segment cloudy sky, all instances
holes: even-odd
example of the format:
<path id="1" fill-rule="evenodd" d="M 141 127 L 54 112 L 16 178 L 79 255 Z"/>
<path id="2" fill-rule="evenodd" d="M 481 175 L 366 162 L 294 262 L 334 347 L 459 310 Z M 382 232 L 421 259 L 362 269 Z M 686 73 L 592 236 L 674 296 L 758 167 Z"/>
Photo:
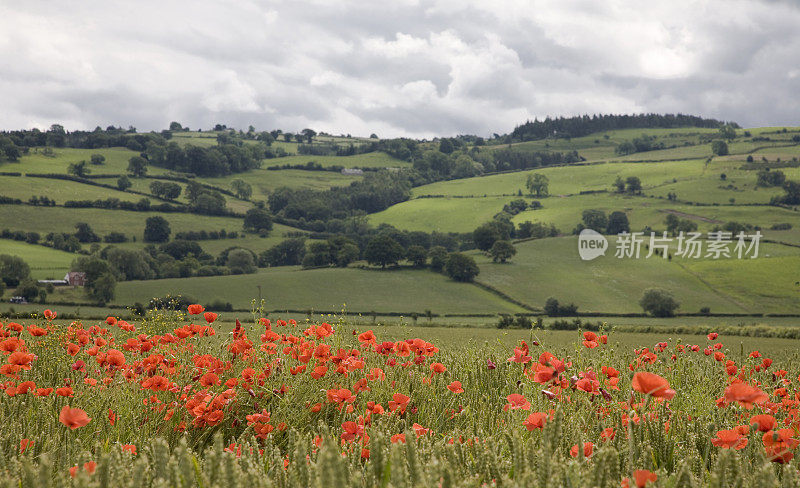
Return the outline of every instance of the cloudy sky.
<path id="1" fill-rule="evenodd" d="M 427 137 L 438 135 L 506 133 L 528 118 L 593 113 L 682 112 L 735 121 L 747 126 L 800 124 L 800 2 L 769 0 L 652 0 L 540 0 L 248 1 L 244 0 L 25 2 L 0 1 L 0 129 L 43 127 L 59 122 L 69 129 L 91 129 L 98 125 L 132 125 L 141 130 L 162 130 L 174 119 L 194 129 L 220 123 L 239 128 L 299 130 L 306 127 L 338 134 Z"/>

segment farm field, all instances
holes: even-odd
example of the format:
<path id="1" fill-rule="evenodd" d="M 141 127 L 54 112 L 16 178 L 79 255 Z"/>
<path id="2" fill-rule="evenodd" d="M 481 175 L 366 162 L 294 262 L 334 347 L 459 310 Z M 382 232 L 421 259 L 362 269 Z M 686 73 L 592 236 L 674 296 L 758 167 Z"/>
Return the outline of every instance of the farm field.
<path id="1" fill-rule="evenodd" d="M 11 205 L 0 205 L 0 229 L 4 228 L 37 232 L 43 235 L 52 232 L 74 232 L 76 224 L 80 222 L 90 223 L 95 232 L 101 236 L 113 231 L 124 233 L 130 238 L 134 236 L 141 241 L 146 219 L 159 214 L 169 222 L 173 233 L 184 231 L 211 230 L 242 231 L 242 220 L 229 217 L 207 216 L 184 213 L 141 212 L 120 210 L 109 210 L 90 208 L 77 208 L 43 207 Z"/>
<path id="2" fill-rule="evenodd" d="M 259 298 L 259 284 L 267 309 L 338 311 L 344 309 L 362 312 L 416 312 L 422 314 L 427 308 L 436 313 L 448 313 L 523 312 L 521 308 L 473 285 L 453 282 L 440 274 L 422 270 L 401 270 L 386 272 L 350 268 L 340 269 L 333 268 L 303 271 L 296 267 L 280 267 L 260 270 L 255 274 L 235 276 L 193 278 L 189 280 L 172 279 L 119 283 L 114 304 L 146 303 L 150 298 L 164 296 L 177 290 L 197 300 L 210 301 L 215 298 L 232 303 L 236 309 L 249 309 L 253 299 Z"/>
<path id="3" fill-rule="evenodd" d="M 158 480 L 169 487 L 203 480 L 228 486 L 265 486 L 265 471 L 302 481 L 302 485 L 324 486 L 333 472 L 350 485 L 375 486 L 392 476 L 394 486 L 411 486 L 410 475 L 423 487 L 449 477 L 501 482 L 509 486 L 543 486 L 573 482 L 599 485 L 599 467 L 613 462 L 607 486 L 630 485 L 625 479 L 654 479 L 664 484 L 688 479 L 692 486 L 718 479 L 731 467 L 747 461 L 751 468 L 735 476 L 745 486 L 778 486 L 778 475 L 800 479 L 794 471 L 773 468 L 771 462 L 792 460 L 793 448 L 772 443 L 792 438 L 792 429 L 778 430 L 779 421 L 792 415 L 780 400 L 783 391 L 765 387 L 776 371 L 787 371 L 785 389 L 792 388 L 798 367 L 795 340 L 755 339 L 746 341 L 728 336 L 630 334 L 607 331 L 512 331 L 490 334 L 470 329 L 428 329 L 424 339 L 417 338 L 422 329 L 383 327 L 353 329 L 346 324 L 246 322 L 242 330 L 215 322 L 216 315 L 202 316 L 201 305 L 192 305 L 189 315 L 164 313 L 133 324 L 114 321 L 65 325 L 63 321 L 41 319 L 21 333 L 26 342 L 15 358 L 25 357 L 28 365 L 8 387 L 0 409 L 5 417 L 18 419 L 0 432 L 0 441 L 20 450 L 19 458 L 8 458 L 4 468 L 6 479 L 22 479 L 34 468 L 67 485 L 71 476 L 88 481 L 96 470 L 117 487 Z M 154 366 L 152 374 L 135 373 L 154 361 L 139 350 L 167 332 L 176 340 L 159 345 L 159 353 L 170 358 L 169 367 Z M 102 365 L 84 373 L 69 366 L 92 356 L 99 358 Z M 750 372 L 736 387 L 729 384 L 730 365 Z M 740 449 L 725 449 L 726 428 L 733 432 Z M 455 463 L 464 451 L 484 461 Z M 696 470 L 691 461 L 707 454 L 709 463 Z M 281 456 L 281 445 L 293 446 L 294 456 Z M 101 346 L 79 345 L 78 334 Z M 756 418 L 769 400 L 775 407 Z M 670 415 L 669 429 L 664 429 L 663 414 Z M 723 409 L 714 403 L 719 397 L 727 403 Z M 63 334 L 68 345 L 53 341 Z M 151 463 L 147 452 L 162 459 Z M 315 360 L 306 366 L 303 353 Z M 570 389 L 568 375 L 578 378 Z M 167 469 L 183 465 L 194 469 Z"/>
<path id="4" fill-rule="evenodd" d="M 30 177 L 0 176 L 0 195 L 27 201 L 32 196 L 45 196 L 56 201 L 57 205 L 63 205 L 66 200 L 92 200 L 116 198 L 122 201 L 136 202 L 149 196 L 135 194 L 67 180 L 60 180 L 45 178 Z M 108 180 L 102 179 L 96 181 L 106 184 L 115 184 L 115 180 Z M 143 185 L 142 187 L 133 189 L 149 193 L 149 188 Z M 162 203 L 162 201 L 150 196 L 151 203 Z M 143 180 L 149 182 L 153 180 Z"/>
<path id="5" fill-rule="evenodd" d="M 796 284 L 795 270 L 800 266 L 800 255 L 782 246 L 763 246 L 757 260 L 693 260 L 677 258 L 666 260 L 660 258 L 620 259 L 614 257 L 615 241 L 609 241 L 610 250 L 604 256 L 592 261 L 581 261 L 577 254 L 577 237 L 564 237 L 523 242 L 516 244 L 518 252 L 511 263 L 497 264 L 477 252 L 474 256 L 482 269 L 477 281 L 487 284 L 528 305 L 542 307 L 549 296 L 564 302 L 574 302 L 582 312 L 604 312 L 625 313 L 641 311 L 637 301 L 643 290 L 656 285 L 672 292 L 681 304 L 680 313 L 695 313 L 702 307 L 708 307 L 713 311 L 729 313 L 791 313 L 800 307 L 800 288 Z M 540 279 L 559 275 L 559 279 Z M 771 253 L 784 255 L 762 257 Z"/>
<path id="6" fill-rule="evenodd" d="M 32 244 L 5 239 L 0 239 L 0 254 L 6 254 L 20 256 L 24 256 L 31 270 L 31 276 L 36 279 L 62 279 L 66 273 L 70 268 L 72 262 L 78 255 L 66 252 Z"/>
<path id="7" fill-rule="evenodd" d="M 126 173 L 130 158 L 140 153 L 123 148 L 114 148 L 81 149 L 73 148 L 53 148 L 54 156 L 46 156 L 37 148 L 28 155 L 24 155 L 16 162 L 6 162 L 0 163 L 0 171 L 5 172 L 38 173 L 55 173 L 66 174 L 69 164 L 78 162 L 83 160 L 87 161 L 87 168 L 91 171 L 91 175 L 110 174 L 120 175 Z M 94 165 L 89 163 L 92 154 L 102 154 L 106 159 L 103 165 Z M 155 175 L 166 174 L 168 170 L 150 165 L 148 169 L 148 174 Z"/>
<path id="8" fill-rule="evenodd" d="M 280 187 L 301 188 L 308 188 L 320 190 L 347 185 L 361 178 L 360 176 L 344 175 L 340 173 L 328 171 L 286 170 L 268 170 L 261 168 L 233 175 L 213 178 L 209 177 L 197 179 L 200 181 L 224 188 L 229 188 L 232 181 L 242 179 L 252 186 L 254 199 L 266 199 L 271 192 Z M 229 206 L 231 200 L 229 197 Z"/>
<path id="9" fill-rule="evenodd" d="M 330 156 L 300 155 L 288 156 L 264 161 L 263 167 L 290 165 L 304 165 L 310 162 L 314 162 L 323 166 L 341 166 L 346 168 L 361 167 L 375 168 L 388 167 L 410 167 L 411 163 L 394 158 L 384 152 L 371 152 L 368 153 L 350 156 Z"/>

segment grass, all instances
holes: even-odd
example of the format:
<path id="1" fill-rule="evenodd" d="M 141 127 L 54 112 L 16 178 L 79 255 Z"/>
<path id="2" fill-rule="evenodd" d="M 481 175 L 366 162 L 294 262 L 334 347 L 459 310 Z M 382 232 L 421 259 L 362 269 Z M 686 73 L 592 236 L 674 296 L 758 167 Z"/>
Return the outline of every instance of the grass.
<path id="1" fill-rule="evenodd" d="M 360 176 L 346 175 L 337 172 L 323 171 L 288 170 L 277 170 L 255 169 L 240 174 L 211 178 L 199 178 L 198 180 L 223 188 L 230 188 L 232 180 L 242 179 L 251 185 L 253 189 L 252 199 L 266 199 L 272 191 L 280 187 L 301 188 L 308 188 L 318 190 L 347 185 L 361 178 Z"/>
<path id="2" fill-rule="evenodd" d="M 113 231 L 120 232 L 131 238 L 136 237 L 137 241 L 141 241 L 146 218 L 157 215 L 164 217 L 170 224 L 173 235 L 180 231 L 217 230 L 242 231 L 242 221 L 236 218 L 211 216 L 183 213 L 135 212 L 136 211 L 50 207 L 35 207 L 23 205 L 0 205 L 0 228 L 38 232 L 43 235 L 52 232 L 74 232 L 76 224 L 80 222 L 89 223 L 94 231 L 101 237 Z"/>
<path id="3" fill-rule="evenodd" d="M 53 148 L 54 157 L 42 155 L 41 148 L 33 148 L 30 154 L 22 156 L 18 162 L 8 162 L 0 163 L 0 171 L 7 172 L 38 173 L 59 173 L 66 174 L 69 164 L 85 160 L 92 175 L 109 174 L 126 174 L 130 157 L 140 155 L 135 151 L 117 147 L 113 148 L 84 149 L 68 148 Z M 101 154 L 107 158 L 103 165 L 94 165 L 89 162 L 92 154 Z M 167 170 L 153 166 L 148 166 L 148 174 L 165 174 Z"/>
<path id="4" fill-rule="evenodd" d="M 487 198 L 441 198 L 415 199 L 394 205 L 383 211 L 368 216 L 369 223 L 375 226 L 386 223 L 403 230 L 433 232 L 471 232 L 479 225 L 489 220 L 496 214 L 501 211 L 504 205 L 515 198 L 509 197 L 489 197 Z"/>
<path id="5" fill-rule="evenodd" d="M 325 156 L 303 155 L 287 156 L 287 157 L 264 160 L 263 165 L 265 167 L 276 165 L 280 166 L 287 165 L 304 165 L 309 162 L 314 162 L 326 167 L 331 166 L 341 166 L 346 168 L 361 167 L 377 168 L 386 167 L 410 167 L 411 163 L 397 159 L 383 152 L 372 152 L 368 153 L 350 156 Z"/>
<path id="6" fill-rule="evenodd" d="M 252 300 L 259 298 L 259 289 L 268 309 L 281 309 L 337 311 L 343 309 L 361 312 L 416 312 L 422 315 L 427 308 L 436 313 L 452 313 L 521 312 L 520 308 L 471 284 L 456 283 L 439 274 L 421 270 L 376 271 L 351 268 L 335 269 L 300 270 L 297 266 L 262 269 L 257 274 L 222 277 L 210 277 L 186 279 L 172 279 L 118 283 L 116 304 L 145 303 L 152 297 L 163 296 L 178 290 L 200 301 L 209 302 L 215 299 L 231 302 L 236 309 L 250 309 Z"/>
<path id="7" fill-rule="evenodd" d="M 747 312 L 780 311 L 764 305 L 749 309 L 734 298 L 730 297 L 707 285 L 698 277 L 678 265 L 678 257 L 668 262 L 661 258 L 621 259 L 615 258 L 613 240 L 606 255 L 591 261 L 582 261 L 577 254 L 577 237 L 565 237 L 524 242 L 516 245 L 518 253 L 510 263 L 503 264 L 493 263 L 486 257 L 476 254 L 481 271 L 477 279 L 530 306 L 543 307 L 548 297 L 554 297 L 565 303 L 574 302 L 582 312 L 608 312 L 621 313 L 642 312 L 637 302 L 643 290 L 657 285 L 672 292 L 680 303 L 682 312 L 697 312 L 701 307 L 708 306 L 712 311 Z M 784 303 L 783 311 L 790 304 Z M 759 263 L 768 260 L 760 258 Z M 750 286 L 759 286 L 751 282 Z"/>
<path id="8" fill-rule="evenodd" d="M 31 196 L 45 196 L 56 201 L 58 205 L 63 205 L 66 200 L 92 200 L 116 198 L 122 201 L 136 202 L 141 200 L 144 196 L 66 180 L 55 180 L 42 178 L 28 177 L 0 176 L 0 194 L 7 197 L 20 199 L 26 203 Z M 116 181 L 100 180 L 100 182 L 107 184 L 115 184 Z M 143 188 L 138 191 L 149 192 L 149 188 Z M 157 200 L 151 199 L 155 203 L 162 203 Z"/>
<path id="9" fill-rule="evenodd" d="M 78 255 L 49 248 L 42 246 L 4 239 L 0 239 L 0 254 L 8 254 L 14 256 L 18 256 L 24 259 L 31 269 L 31 277 L 38 279 L 62 279 L 66 273 L 70 268 L 72 262 Z"/>

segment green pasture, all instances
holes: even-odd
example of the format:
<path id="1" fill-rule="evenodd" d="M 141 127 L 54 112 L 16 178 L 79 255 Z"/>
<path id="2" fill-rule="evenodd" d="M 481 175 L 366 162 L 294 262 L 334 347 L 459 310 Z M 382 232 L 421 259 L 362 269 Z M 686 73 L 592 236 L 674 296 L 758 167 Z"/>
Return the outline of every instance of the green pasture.
<path id="1" fill-rule="evenodd" d="M 253 189 L 252 199 L 266 199 L 271 192 L 280 187 L 299 188 L 307 188 L 321 190 L 339 186 L 344 186 L 361 178 L 361 176 L 345 175 L 338 172 L 324 171 L 289 170 L 267 170 L 262 168 L 251 170 L 246 172 L 222 177 L 204 178 L 198 178 L 198 180 L 218 187 L 231 189 L 231 182 L 237 179 L 242 179 L 251 185 Z M 269 161 L 279 161 L 277 160 L 266 160 L 267 166 Z"/>
<path id="2" fill-rule="evenodd" d="M 66 200 L 93 200 L 115 198 L 123 201 L 136 202 L 146 197 L 145 196 L 72 181 L 20 176 L 0 176 L 0 195 L 7 197 L 19 199 L 26 202 L 33 196 L 46 196 L 62 206 Z M 103 179 L 98 181 L 104 184 L 115 184 L 115 179 L 108 180 Z M 158 200 L 151 198 L 152 203 L 162 203 Z M 139 191 L 149 192 L 149 188 L 143 188 Z"/>
<path id="3" fill-rule="evenodd" d="M 31 269 L 31 276 L 36 279 L 62 279 L 65 274 L 70 268 L 72 262 L 78 255 L 66 252 L 49 248 L 43 246 L 5 239 L 0 239 L 0 254 L 8 254 L 14 256 L 18 256 L 24 259 Z"/>
<path id="4" fill-rule="evenodd" d="M 300 270 L 298 266 L 261 269 L 256 274 L 231 276 L 123 282 L 117 285 L 116 304 L 146 303 L 152 297 L 181 293 L 206 303 L 216 300 L 231 302 L 235 308 L 250 308 L 251 300 L 259 298 L 259 284 L 268 309 L 282 309 L 338 311 L 344 308 L 361 312 L 416 312 L 422 314 L 427 308 L 436 313 L 453 313 L 520 312 L 524 310 L 495 295 L 471 284 L 457 283 L 440 274 L 425 270 L 396 270 L 386 271 L 349 268 L 329 268 L 313 270 Z"/>
<path id="5" fill-rule="evenodd" d="M 61 173 L 66 174 L 69 164 L 85 160 L 92 175 L 107 174 L 126 174 L 130 157 L 139 156 L 139 152 L 129 150 L 125 148 L 114 147 L 114 148 L 81 149 L 71 148 L 52 148 L 54 155 L 50 156 L 43 155 L 43 148 L 33 148 L 29 154 L 23 156 L 16 162 L 0 162 L 0 171 L 5 172 L 38 173 Z M 106 159 L 102 165 L 94 165 L 89 162 L 92 154 L 102 154 Z M 149 165 L 148 174 L 154 175 L 167 173 L 165 169 Z"/>

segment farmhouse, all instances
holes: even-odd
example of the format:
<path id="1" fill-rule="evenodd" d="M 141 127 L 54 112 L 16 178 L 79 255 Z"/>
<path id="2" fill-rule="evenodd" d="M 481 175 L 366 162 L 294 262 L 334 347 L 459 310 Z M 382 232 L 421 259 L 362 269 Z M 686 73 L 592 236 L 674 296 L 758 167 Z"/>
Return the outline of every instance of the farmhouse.
<path id="1" fill-rule="evenodd" d="M 341 174 L 346 175 L 363 175 L 363 170 L 356 168 L 344 168 L 341 170 Z"/>
<path id="2" fill-rule="evenodd" d="M 59 280 L 38 280 L 38 283 L 44 285 L 51 284 L 55 286 L 85 286 L 86 282 L 86 276 L 85 272 L 75 272 L 71 271 L 66 274 L 63 279 Z"/>

